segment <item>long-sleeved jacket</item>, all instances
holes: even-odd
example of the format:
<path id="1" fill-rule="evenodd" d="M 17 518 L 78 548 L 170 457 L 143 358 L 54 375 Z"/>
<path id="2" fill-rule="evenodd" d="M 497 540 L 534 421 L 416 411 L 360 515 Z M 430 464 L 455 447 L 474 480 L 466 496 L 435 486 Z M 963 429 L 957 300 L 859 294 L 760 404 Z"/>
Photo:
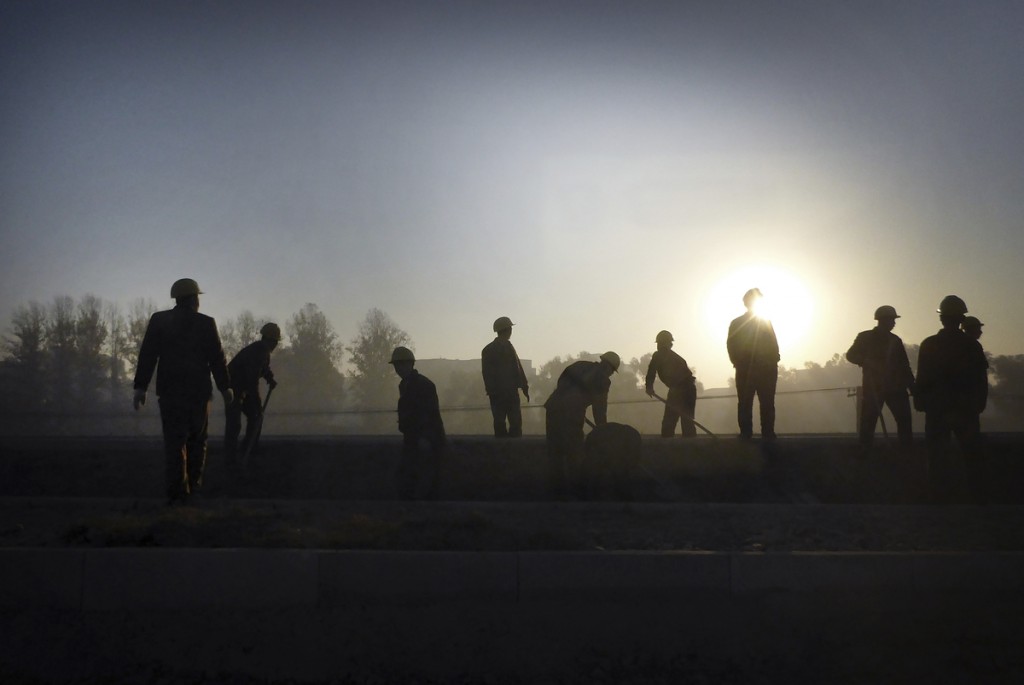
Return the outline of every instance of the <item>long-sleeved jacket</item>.
<path id="1" fill-rule="evenodd" d="M 399 385 L 398 416 L 399 431 L 405 434 L 435 440 L 444 440 L 445 434 L 439 406 L 439 400 L 434 383 L 414 369 L 406 378 L 402 379 Z"/>
<path id="2" fill-rule="evenodd" d="M 156 370 L 156 392 L 157 396 L 191 400 L 208 399 L 212 394 L 211 373 L 219 390 L 223 392 L 230 384 L 225 357 L 214 319 L 186 307 L 177 306 L 173 309 L 154 313 L 149 321 L 140 350 L 133 388 L 146 390 Z"/>
<path id="3" fill-rule="evenodd" d="M 748 312 L 730 322 L 727 343 L 727 349 L 731 363 L 737 368 L 759 368 L 777 365 L 780 358 L 779 348 L 772 322 Z"/>
<path id="4" fill-rule="evenodd" d="M 914 377 L 903 341 L 896 334 L 878 327 L 859 333 L 846 354 L 847 361 L 862 367 L 862 379 L 863 386 L 875 392 L 887 393 L 911 389 L 914 385 Z"/>
<path id="5" fill-rule="evenodd" d="M 926 412 L 947 412 L 982 413 L 987 403 L 988 386 L 987 377 L 988 362 L 980 343 L 963 332 L 955 329 L 942 329 L 937 334 L 924 339 L 920 348 L 915 396 L 915 407 Z"/>
<path id="6" fill-rule="evenodd" d="M 655 378 L 660 378 L 663 383 L 670 388 L 695 383 L 695 379 L 684 358 L 673 350 L 667 349 L 665 350 L 658 350 L 653 353 L 646 375 L 646 387 L 648 391 L 653 391 Z"/>
<path id="7" fill-rule="evenodd" d="M 275 379 L 270 366 L 271 351 L 263 340 L 258 340 L 245 347 L 234 356 L 228 365 L 228 369 L 232 387 L 237 393 L 254 394 L 259 395 L 259 379 L 263 378 L 269 383 Z"/>
<path id="8" fill-rule="evenodd" d="M 517 394 L 519 388 L 528 393 L 528 383 L 525 372 L 515 349 L 510 340 L 499 336 L 483 348 L 481 354 L 481 360 L 482 372 L 486 394 L 492 397 Z"/>
<path id="9" fill-rule="evenodd" d="M 607 424 L 607 412 L 608 394 L 611 382 L 609 377 L 601 367 L 601 363 L 580 360 L 570 365 L 560 374 L 555 390 L 543 405 L 548 411 L 566 415 L 580 421 L 581 425 L 588 406 L 592 406 L 594 420 L 597 425 Z"/>

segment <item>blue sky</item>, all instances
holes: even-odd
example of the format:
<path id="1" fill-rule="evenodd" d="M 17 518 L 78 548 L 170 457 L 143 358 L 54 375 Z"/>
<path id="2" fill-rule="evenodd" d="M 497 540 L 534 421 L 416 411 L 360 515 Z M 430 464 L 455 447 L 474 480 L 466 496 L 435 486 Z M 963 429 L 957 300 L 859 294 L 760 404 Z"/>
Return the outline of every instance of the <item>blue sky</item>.
<path id="1" fill-rule="evenodd" d="M 987 325 L 982 343 L 995 354 L 1023 353 L 1024 309 L 1016 303 L 1024 243 L 1024 81 L 1024 5 L 1011 2 L 748 2 L 433 2 L 377 3 L 277 2 L 8 2 L 0 6 L 0 321 L 5 327 L 16 304 L 89 293 L 124 304 L 143 296 L 164 304 L 173 279 L 194 276 L 205 290 L 202 310 L 223 319 L 245 310 L 282 320 L 314 301 L 348 340 L 369 308 L 380 307 L 411 335 L 421 357 L 473 358 L 490 338 L 490 322 L 502 314 L 514 319 L 520 356 L 542 362 L 557 354 L 614 349 L 627 358 L 652 350 L 654 334 L 665 327 L 706 386 L 722 386 L 731 372 L 724 351 L 725 330 L 747 287 L 760 286 L 775 303 L 784 365 L 797 366 L 843 352 L 879 304 L 892 304 L 903 314 L 895 333 L 914 343 L 938 329 L 935 307 L 944 294 L 957 293 Z"/>

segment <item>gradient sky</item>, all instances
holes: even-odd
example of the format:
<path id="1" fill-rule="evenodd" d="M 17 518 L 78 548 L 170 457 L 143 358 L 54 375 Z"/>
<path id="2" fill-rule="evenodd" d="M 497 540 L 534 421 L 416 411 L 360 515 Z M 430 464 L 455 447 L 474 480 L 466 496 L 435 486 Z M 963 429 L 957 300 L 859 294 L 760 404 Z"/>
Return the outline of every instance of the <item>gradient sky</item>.
<path id="1" fill-rule="evenodd" d="M 194 276 L 205 291 L 202 310 L 223 320 L 246 310 L 283 321 L 307 302 L 317 303 L 347 341 L 371 306 L 384 310 L 410 334 L 420 357 L 475 358 L 490 339 L 493 318 L 510 315 L 520 356 L 542 362 L 558 354 L 614 349 L 627 359 L 654 350 L 654 335 L 665 327 L 706 387 L 724 386 L 731 371 L 723 345 L 728 321 L 742 312 L 742 292 L 757 285 L 774 301 L 783 365 L 798 366 L 845 351 L 879 304 L 893 304 L 903 316 L 895 332 L 914 344 L 939 328 L 935 308 L 944 294 L 958 293 L 987 325 L 982 342 L 993 354 L 1024 353 L 1021 260 L 1024 248 L 1024 3 L 1014 2 L 352 2 L 6 2 L 0 4 L 0 324 L 5 331 L 16 304 L 89 293 L 124 304 L 142 296 L 166 305 L 172 280 Z"/>

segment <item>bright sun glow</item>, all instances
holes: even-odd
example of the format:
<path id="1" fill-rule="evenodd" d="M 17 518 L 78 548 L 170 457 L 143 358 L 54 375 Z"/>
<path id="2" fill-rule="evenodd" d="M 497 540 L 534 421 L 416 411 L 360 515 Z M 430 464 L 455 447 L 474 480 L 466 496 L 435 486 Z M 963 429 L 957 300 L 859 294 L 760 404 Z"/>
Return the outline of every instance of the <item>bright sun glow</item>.
<path id="1" fill-rule="evenodd" d="M 787 348 L 800 345 L 812 326 L 813 300 L 807 287 L 794 275 L 784 270 L 771 266 L 751 266 L 736 271 L 719 280 L 706 294 L 705 301 L 706 318 L 713 331 L 724 333 L 728 328 L 729 322 L 744 311 L 742 300 L 744 293 L 755 287 L 759 288 L 764 296 L 755 307 L 756 314 L 771 319 L 785 357 Z"/>

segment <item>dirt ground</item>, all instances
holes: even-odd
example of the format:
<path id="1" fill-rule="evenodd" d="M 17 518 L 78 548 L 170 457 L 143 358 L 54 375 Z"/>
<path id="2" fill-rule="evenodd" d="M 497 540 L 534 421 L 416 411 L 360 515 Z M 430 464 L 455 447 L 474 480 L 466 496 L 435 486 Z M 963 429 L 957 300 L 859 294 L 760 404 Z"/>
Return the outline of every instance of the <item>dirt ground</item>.
<path id="1" fill-rule="evenodd" d="M 244 488 L 229 488 L 216 446 L 212 444 L 203 496 L 186 506 L 167 506 L 160 494 L 162 481 L 159 444 L 149 439 L 0 440 L 0 547 L 244 547 L 400 550 L 805 550 L 809 551 L 1024 550 L 1024 509 L 1021 500 L 1021 439 L 1004 438 L 986 465 L 980 495 L 931 503 L 922 484 L 926 467 L 920 454 L 904 457 L 882 450 L 867 460 L 857 454 L 854 440 L 810 438 L 778 441 L 771 454 L 736 441 L 645 441 L 643 468 L 637 483 L 638 501 L 551 502 L 544 497 L 543 441 L 528 439 L 510 446 L 483 439 L 456 439 L 439 502 L 395 500 L 392 476 L 399 443 L 389 438 L 283 439 L 268 442 L 263 457 L 270 468 Z"/>
<path id="2" fill-rule="evenodd" d="M 391 550 L 636 550 L 799 551 L 1024 550 L 1024 508 L 1013 506 L 929 506 L 722 504 L 713 505 L 590 503 L 391 502 L 275 501 L 207 499 L 190 506 L 167 506 L 160 500 L 128 500 L 4 498 L 0 503 L 0 547 L 171 547 L 226 548 L 235 547 Z"/>

